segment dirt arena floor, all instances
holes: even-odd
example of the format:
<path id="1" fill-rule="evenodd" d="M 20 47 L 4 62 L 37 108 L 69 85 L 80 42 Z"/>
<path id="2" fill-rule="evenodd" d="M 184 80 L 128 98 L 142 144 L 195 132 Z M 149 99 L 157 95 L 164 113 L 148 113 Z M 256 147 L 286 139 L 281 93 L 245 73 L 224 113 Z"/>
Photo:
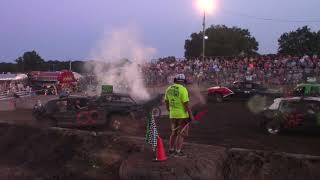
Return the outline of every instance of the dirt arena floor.
<path id="1" fill-rule="evenodd" d="M 257 117 L 251 113 L 247 107 L 247 104 L 242 102 L 225 102 L 221 104 L 212 103 L 208 105 L 209 112 L 200 120 L 199 124 L 193 124 L 190 132 L 190 136 L 186 141 L 204 144 L 217 145 L 232 148 L 243 148 L 265 150 L 285 152 L 301 154 L 305 154 L 320 155 L 320 146 L 319 141 L 320 137 L 320 133 L 309 133 L 293 131 L 285 132 L 282 134 L 274 136 L 269 135 L 257 126 Z M 160 129 L 164 137 L 169 138 L 169 120 L 162 120 Z"/>
<path id="2" fill-rule="evenodd" d="M 320 142 L 319 144 L 320 135 L 315 133 L 294 132 L 286 132 L 280 135 L 274 136 L 267 135 L 263 130 L 259 129 L 257 125 L 257 119 L 248 109 L 246 103 L 240 102 L 225 102 L 221 104 L 211 103 L 207 106 L 209 111 L 200 121 L 198 124 L 193 124 L 187 141 L 202 144 L 206 144 L 223 146 L 229 148 L 245 148 L 252 149 L 276 151 L 301 154 L 320 155 Z M 0 122 L 8 122 L 18 124 L 34 124 L 32 117 L 31 110 L 18 110 L 11 112 L 0 112 Z M 163 117 L 157 124 L 161 135 L 164 139 L 168 139 L 170 134 L 170 125 L 167 117 Z M 139 136 L 145 133 L 142 128 Z"/>

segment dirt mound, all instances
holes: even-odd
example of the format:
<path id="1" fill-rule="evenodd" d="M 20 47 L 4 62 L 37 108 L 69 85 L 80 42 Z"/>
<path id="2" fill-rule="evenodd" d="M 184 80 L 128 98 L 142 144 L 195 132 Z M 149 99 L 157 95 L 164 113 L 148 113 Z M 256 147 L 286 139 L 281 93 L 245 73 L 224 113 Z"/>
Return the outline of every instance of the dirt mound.
<path id="1" fill-rule="evenodd" d="M 129 180 L 140 179 L 167 180 L 167 179 L 174 180 L 181 180 L 179 179 L 188 180 L 193 180 L 198 179 L 204 180 L 208 179 L 222 180 L 223 178 L 221 171 L 225 156 L 226 149 L 222 147 L 188 144 L 185 149 L 187 157 L 180 158 L 168 157 L 167 161 L 159 162 L 153 162 L 152 159 L 154 158 L 151 153 L 144 154 L 136 153 L 128 157 L 122 164 L 119 172 L 121 179 Z"/>
<path id="2" fill-rule="evenodd" d="M 202 179 L 234 180 L 251 179 L 257 180 L 270 179 L 320 179 L 320 173 L 317 171 L 320 167 L 320 157 L 269 152 L 238 149 L 233 149 L 229 150 L 223 147 L 194 144 L 186 144 L 185 149 L 187 156 L 186 158 L 170 158 L 164 162 L 153 162 L 154 153 L 145 144 L 144 138 L 140 138 L 129 136 L 124 136 L 120 134 L 112 132 L 101 132 L 101 133 L 77 130 L 54 128 L 43 128 L 27 126 L 22 126 L 6 124 L 0 124 L 0 179 L 22 180 L 31 179 L 48 180 L 52 179 L 83 180 L 118 179 Z"/>
<path id="3" fill-rule="evenodd" d="M 147 119 L 146 118 L 142 118 L 134 114 L 129 114 L 131 115 L 114 115 L 110 117 L 110 119 L 109 126 L 104 130 L 110 130 L 116 132 L 117 132 L 128 135 L 139 136 L 144 136 Z"/>
<path id="4" fill-rule="evenodd" d="M 161 164 L 152 161 L 154 154 L 149 147 L 145 145 L 144 138 L 124 136 L 113 132 L 106 132 L 100 133 L 77 130 L 54 128 L 44 128 L 4 124 L 0 124 L 0 153 L 2 153 L 0 160 L 0 179 L 14 179 L 81 179 L 137 179 L 138 176 L 146 179 L 153 176 L 149 174 L 148 168 L 152 168 L 160 174 L 165 179 L 173 177 L 190 177 L 194 177 L 197 179 L 211 179 L 207 177 L 217 176 L 218 171 L 213 173 L 212 169 L 217 169 L 218 159 L 223 156 L 225 149 L 202 145 L 201 151 L 198 150 L 198 146 L 187 145 L 186 149 L 190 158 L 182 159 L 171 159 Z M 166 176 L 165 173 L 171 171 L 171 175 Z M 167 168 L 166 172 L 160 167 Z M 140 167 L 145 166 L 144 171 Z M 222 167 L 221 163 L 218 167 Z"/>
<path id="5" fill-rule="evenodd" d="M 224 173 L 225 180 L 266 180 L 264 179 L 281 180 L 287 179 L 294 180 L 315 180 L 320 179 L 320 173 L 318 170 L 320 166 L 320 156 L 315 156 L 292 154 L 272 152 L 241 149 L 230 149 L 228 153 L 224 166 L 223 175 Z"/>
<path id="6" fill-rule="evenodd" d="M 126 158 L 128 152 L 134 151 L 136 146 L 130 142 L 122 142 L 117 140 L 116 135 L 107 135 L 99 136 L 95 133 L 73 130 L 67 130 L 56 128 L 46 129 L 42 129 L 31 127 L 0 124 L 0 152 L 2 155 L 0 161 L 0 177 L 11 175 L 11 179 L 111 179 L 118 179 L 118 169 L 123 158 Z"/>

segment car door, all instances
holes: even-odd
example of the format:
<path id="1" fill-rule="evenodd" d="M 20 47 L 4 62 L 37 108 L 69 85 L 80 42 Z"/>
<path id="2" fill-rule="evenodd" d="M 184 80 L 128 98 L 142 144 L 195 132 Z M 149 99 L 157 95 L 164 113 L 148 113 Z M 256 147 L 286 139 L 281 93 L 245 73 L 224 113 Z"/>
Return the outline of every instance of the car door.
<path id="1" fill-rule="evenodd" d="M 120 96 L 115 96 L 113 97 L 112 102 L 115 107 L 116 111 L 118 111 L 122 113 L 122 114 L 126 114 L 129 113 L 130 109 L 131 105 L 132 107 L 132 102 L 131 102 L 129 97 L 125 96 L 118 95 Z"/>
<path id="2" fill-rule="evenodd" d="M 283 101 L 281 102 L 279 110 L 280 110 L 283 121 L 284 119 L 283 123 L 286 128 L 297 128 L 301 126 L 302 125 L 301 122 L 302 122 L 304 118 L 304 114 L 303 110 L 304 110 L 303 106 L 300 100 L 293 100 L 289 101 Z"/>
<path id="3" fill-rule="evenodd" d="M 233 86 L 231 90 L 232 90 L 234 94 L 231 96 L 235 99 L 243 99 L 245 97 L 244 90 L 244 84 L 241 82 L 235 82 L 233 85 Z"/>
<path id="4" fill-rule="evenodd" d="M 57 121 L 57 124 L 62 126 L 67 125 L 73 125 L 76 119 L 76 113 L 72 106 L 73 101 L 72 101 L 68 99 L 62 99 L 58 101 L 57 102 L 57 106 L 58 108 L 57 112 L 53 115 Z"/>
<path id="5" fill-rule="evenodd" d="M 315 97 L 319 96 L 320 94 L 320 87 L 318 86 L 311 86 L 310 89 L 309 95 Z"/>
<path id="6" fill-rule="evenodd" d="M 253 97 L 253 90 L 254 88 L 253 83 L 249 82 L 244 82 L 243 85 L 243 98 L 244 98 L 246 99 L 251 97 L 252 95 Z"/>
<path id="7" fill-rule="evenodd" d="M 266 90 L 268 90 L 259 84 L 257 84 L 253 83 L 253 87 L 252 92 L 253 95 L 261 95 L 262 96 L 266 95 Z"/>
<path id="8" fill-rule="evenodd" d="M 302 125 L 305 127 L 310 128 L 314 128 L 318 126 L 318 119 L 320 111 L 319 112 L 320 108 L 319 103 L 320 102 L 308 100 L 305 100 L 305 104 L 304 102 L 305 107 L 303 111 L 305 112 L 304 115 Z"/>
<path id="9" fill-rule="evenodd" d="M 88 126 L 100 124 L 103 124 L 105 120 L 105 114 L 104 116 L 105 108 L 106 107 L 100 107 L 95 104 L 92 104 L 92 102 L 89 102 L 89 100 L 85 98 L 80 98 L 82 99 L 77 99 L 78 102 L 75 103 L 78 105 L 80 105 L 75 107 L 76 116 L 74 119 L 74 123 L 78 126 Z"/>

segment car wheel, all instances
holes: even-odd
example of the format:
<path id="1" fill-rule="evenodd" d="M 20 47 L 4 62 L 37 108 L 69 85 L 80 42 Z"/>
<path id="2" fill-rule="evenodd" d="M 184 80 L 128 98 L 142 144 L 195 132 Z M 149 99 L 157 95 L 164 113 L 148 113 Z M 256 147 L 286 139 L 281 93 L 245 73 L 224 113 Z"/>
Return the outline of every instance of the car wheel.
<path id="1" fill-rule="evenodd" d="M 271 121 L 267 123 L 266 127 L 267 133 L 271 135 L 275 135 L 279 134 L 281 130 L 281 126 L 280 123 L 272 121 Z"/>
<path id="2" fill-rule="evenodd" d="M 214 102 L 215 102 L 215 94 L 213 93 L 209 93 L 207 96 L 207 101 L 206 99 L 207 103 Z"/>
<path id="3" fill-rule="evenodd" d="M 37 122 L 38 125 L 48 127 L 57 127 L 58 125 L 57 119 L 56 121 L 54 118 L 45 117 L 44 116 L 42 120 Z"/>
<path id="4" fill-rule="evenodd" d="M 215 97 L 215 101 L 218 103 L 222 103 L 223 101 L 223 96 L 221 94 L 217 93 L 213 96 Z"/>
<path id="5" fill-rule="evenodd" d="M 110 117 L 110 120 L 108 126 L 111 130 L 117 131 L 120 130 L 121 124 L 121 116 L 113 115 Z"/>
<path id="6" fill-rule="evenodd" d="M 32 117 L 33 119 L 33 120 L 37 121 L 41 121 L 42 119 L 41 115 L 37 113 L 33 113 Z"/>
<path id="7" fill-rule="evenodd" d="M 264 129 L 266 126 L 266 119 L 265 119 L 262 117 L 258 117 L 256 121 L 257 121 L 257 125 L 259 128 Z"/>

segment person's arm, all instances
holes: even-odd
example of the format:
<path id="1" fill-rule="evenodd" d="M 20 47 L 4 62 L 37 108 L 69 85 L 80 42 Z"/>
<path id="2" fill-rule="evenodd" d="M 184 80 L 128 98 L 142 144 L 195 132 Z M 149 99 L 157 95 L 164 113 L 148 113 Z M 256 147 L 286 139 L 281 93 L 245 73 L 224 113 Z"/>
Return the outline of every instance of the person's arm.
<path id="1" fill-rule="evenodd" d="M 170 111 L 169 106 L 169 102 L 170 101 L 166 100 L 165 101 L 166 108 L 168 112 Z"/>
<path id="2" fill-rule="evenodd" d="M 189 115 L 190 120 L 193 121 L 194 121 L 194 117 L 191 109 L 189 106 L 189 102 L 185 102 L 184 105 L 185 111 L 187 111 Z"/>
<path id="3" fill-rule="evenodd" d="M 184 106 L 185 111 L 188 112 L 190 120 L 193 121 L 194 119 L 192 111 L 189 105 L 189 97 L 187 89 L 184 90 L 186 91 L 183 91 L 181 98 L 181 100 Z"/>
<path id="4" fill-rule="evenodd" d="M 167 96 L 167 90 L 166 90 L 164 99 L 167 111 L 169 112 L 170 111 L 169 104 L 169 100 Z"/>

